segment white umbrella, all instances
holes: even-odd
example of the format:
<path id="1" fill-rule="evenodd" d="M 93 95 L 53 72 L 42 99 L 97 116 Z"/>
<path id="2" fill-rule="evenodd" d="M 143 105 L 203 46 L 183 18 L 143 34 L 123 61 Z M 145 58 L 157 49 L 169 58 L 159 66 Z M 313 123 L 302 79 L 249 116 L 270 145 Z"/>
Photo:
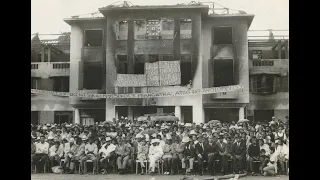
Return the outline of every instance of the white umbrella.
<path id="1" fill-rule="evenodd" d="M 245 123 L 250 121 L 247 119 L 241 119 L 236 123 Z"/>

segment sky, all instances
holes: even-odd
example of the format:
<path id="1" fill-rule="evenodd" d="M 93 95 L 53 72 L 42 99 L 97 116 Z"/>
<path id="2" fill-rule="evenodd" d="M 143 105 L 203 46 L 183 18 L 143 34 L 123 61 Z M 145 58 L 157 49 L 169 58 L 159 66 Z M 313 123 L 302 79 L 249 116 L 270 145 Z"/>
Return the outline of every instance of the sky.
<path id="1" fill-rule="evenodd" d="M 75 15 L 80 15 L 99 11 L 97 9 L 119 1 L 115 0 L 31 0 L 31 33 L 48 34 L 55 34 L 63 32 L 70 32 L 71 29 L 69 25 L 62 20 L 65 18 L 70 18 Z M 289 0 L 212 0 L 215 2 L 228 8 L 246 11 L 249 14 L 254 14 L 255 16 L 253 21 L 249 30 L 284 29 L 289 30 Z M 128 0 L 135 5 L 175 5 L 179 3 L 184 3 L 188 4 L 191 0 L 187 1 L 181 0 L 155 0 L 151 1 L 141 0 Z M 207 2 L 211 0 L 203 0 L 203 2 Z"/>

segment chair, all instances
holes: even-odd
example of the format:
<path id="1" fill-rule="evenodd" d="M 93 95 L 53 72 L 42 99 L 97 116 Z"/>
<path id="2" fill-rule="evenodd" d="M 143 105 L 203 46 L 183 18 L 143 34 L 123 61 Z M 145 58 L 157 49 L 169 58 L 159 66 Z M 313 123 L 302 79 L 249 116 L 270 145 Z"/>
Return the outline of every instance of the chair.
<path id="1" fill-rule="evenodd" d="M 258 168 L 259 170 L 259 166 L 261 162 L 260 160 L 254 160 L 253 163 L 254 165 L 257 164 L 258 164 Z M 256 166 L 254 166 L 254 170 L 253 169 L 254 173 L 256 169 Z M 259 171 L 258 170 L 258 172 L 259 172 Z"/>
<path id="2" fill-rule="evenodd" d="M 84 171 L 87 172 L 87 163 L 93 163 L 93 161 L 91 160 L 86 160 L 85 164 L 85 168 Z M 80 165 L 79 166 L 79 175 L 81 171 L 81 161 L 79 160 Z M 93 172 L 94 174 L 94 170 L 93 168 Z"/>
<path id="3" fill-rule="evenodd" d="M 141 162 L 140 160 L 136 160 L 136 174 L 138 174 L 138 167 Z M 148 161 L 146 160 L 144 160 L 143 163 L 146 163 L 145 170 L 147 174 L 148 166 Z"/>
<path id="4" fill-rule="evenodd" d="M 46 173 L 47 163 L 46 161 L 44 164 L 44 173 Z M 34 172 L 37 172 L 36 166 L 37 167 L 35 164 L 35 168 Z M 40 158 L 39 163 L 41 160 Z"/>
<path id="5" fill-rule="evenodd" d="M 155 163 L 157 164 L 158 173 L 161 174 L 161 169 L 160 164 L 161 160 L 157 160 Z M 148 172 L 145 173 L 148 174 Z M 163 168 L 162 171 L 163 173 Z M 162 162 L 162 164 L 163 164 L 163 163 Z"/>

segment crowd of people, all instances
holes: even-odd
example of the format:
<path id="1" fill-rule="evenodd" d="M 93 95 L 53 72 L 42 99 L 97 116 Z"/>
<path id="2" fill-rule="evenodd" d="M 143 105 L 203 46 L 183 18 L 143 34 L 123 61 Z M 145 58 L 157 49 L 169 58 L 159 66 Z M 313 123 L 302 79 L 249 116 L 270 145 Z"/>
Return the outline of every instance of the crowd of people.
<path id="1" fill-rule="evenodd" d="M 121 174 L 126 173 L 135 173 L 136 168 L 143 174 L 152 174 L 160 172 L 166 175 L 179 173 L 186 174 L 200 174 L 207 173 L 214 175 L 219 172 L 223 174 L 236 173 L 246 173 L 254 175 L 260 174 L 265 175 L 288 174 L 289 150 L 289 118 L 287 115 L 283 120 L 274 118 L 269 122 L 234 122 L 228 123 L 212 122 L 199 124 L 171 122 L 141 122 L 123 117 L 110 123 L 98 123 L 89 126 L 76 124 L 59 124 L 31 125 L 31 171 L 41 173 L 45 171 L 50 172 L 56 167 L 64 173 L 72 173 L 86 174 L 88 170 L 88 159 L 92 164 L 93 174 L 117 172 Z"/>

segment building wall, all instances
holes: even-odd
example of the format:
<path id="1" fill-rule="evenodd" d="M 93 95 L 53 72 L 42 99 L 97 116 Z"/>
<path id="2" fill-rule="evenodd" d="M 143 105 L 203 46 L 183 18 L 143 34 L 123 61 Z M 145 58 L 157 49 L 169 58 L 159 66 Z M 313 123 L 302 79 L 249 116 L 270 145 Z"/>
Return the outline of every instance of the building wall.
<path id="1" fill-rule="evenodd" d="M 54 111 L 40 111 L 39 114 L 39 123 L 42 124 L 53 124 L 54 122 Z"/>

